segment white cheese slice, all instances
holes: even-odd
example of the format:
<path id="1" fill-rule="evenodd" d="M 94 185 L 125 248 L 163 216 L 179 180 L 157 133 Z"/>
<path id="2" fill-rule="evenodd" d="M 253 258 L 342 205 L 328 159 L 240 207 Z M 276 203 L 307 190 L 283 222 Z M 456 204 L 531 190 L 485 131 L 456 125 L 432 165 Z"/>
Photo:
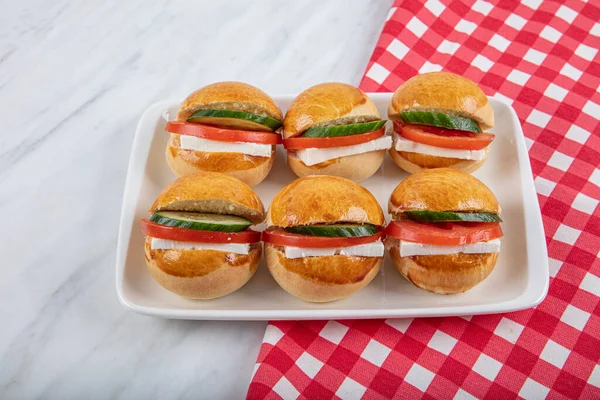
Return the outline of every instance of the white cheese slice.
<path id="1" fill-rule="evenodd" d="M 338 255 L 372 257 L 382 257 L 384 254 L 384 243 L 380 240 L 370 243 L 340 248 L 303 248 L 288 246 L 284 246 L 285 258 L 294 259 L 308 257 L 331 256 Z"/>
<path id="2" fill-rule="evenodd" d="M 443 255 L 463 253 L 470 254 L 493 253 L 499 252 L 501 244 L 500 239 L 496 239 L 485 242 L 481 242 L 470 244 L 455 246 L 438 246 L 405 241 L 400 240 L 400 256 L 405 257 L 420 255 L 424 256 L 429 255 Z"/>
<path id="3" fill-rule="evenodd" d="M 268 144 L 263 144 L 244 142 L 229 142 L 212 140 L 186 135 L 180 135 L 180 148 L 190 150 L 206 152 L 225 152 L 240 153 L 254 156 L 267 157 L 271 157 L 272 146 Z"/>
<path id="4" fill-rule="evenodd" d="M 394 148 L 398 151 L 408 152 L 441 157 L 480 161 L 486 156 L 486 149 L 478 150 L 472 150 L 450 149 L 433 146 L 415 142 L 407 139 L 394 132 Z"/>
<path id="5" fill-rule="evenodd" d="M 249 252 L 250 244 L 246 243 L 211 243 L 189 242 L 177 241 L 153 238 L 151 240 L 151 249 L 156 250 L 165 250 L 169 249 L 186 250 L 212 250 L 238 254 L 248 254 Z"/>
<path id="6" fill-rule="evenodd" d="M 333 248 L 303 248 L 287 246 L 284 246 L 285 257 L 290 259 L 294 259 L 308 257 L 331 256 L 335 255 L 337 249 Z"/>
<path id="7" fill-rule="evenodd" d="M 392 138 L 389 136 L 383 136 L 365 143 L 354 145 L 330 148 L 309 148 L 296 151 L 296 157 L 302 161 L 305 165 L 310 166 L 318 164 L 322 162 L 337 158 L 379 150 L 386 150 L 392 147 Z"/>
<path id="8" fill-rule="evenodd" d="M 342 248 L 339 250 L 339 254 L 349 256 L 377 257 L 381 257 L 384 255 L 385 249 L 383 242 L 380 239 L 375 242 Z"/>

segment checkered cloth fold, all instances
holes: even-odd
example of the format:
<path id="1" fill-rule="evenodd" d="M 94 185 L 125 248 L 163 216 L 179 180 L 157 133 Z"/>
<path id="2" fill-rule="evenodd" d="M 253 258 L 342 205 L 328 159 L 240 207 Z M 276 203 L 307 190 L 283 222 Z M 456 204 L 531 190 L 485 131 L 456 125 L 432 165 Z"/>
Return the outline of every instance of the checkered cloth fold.
<path id="1" fill-rule="evenodd" d="M 248 393 L 248 399 L 403 398 L 554 398 L 600 399 L 600 165 L 600 2 L 526 0 L 489 2 L 483 1 L 397 0 L 391 10 L 360 87 L 366 91 L 394 91 L 402 82 L 418 73 L 443 70 L 463 75 L 477 82 L 487 94 L 509 101 L 516 110 L 524 130 L 545 227 L 550 263 L 551 282 L 548 297 L 535 309 L 499 315 L 403 320 L 273 322 L 268 325 Z"/>

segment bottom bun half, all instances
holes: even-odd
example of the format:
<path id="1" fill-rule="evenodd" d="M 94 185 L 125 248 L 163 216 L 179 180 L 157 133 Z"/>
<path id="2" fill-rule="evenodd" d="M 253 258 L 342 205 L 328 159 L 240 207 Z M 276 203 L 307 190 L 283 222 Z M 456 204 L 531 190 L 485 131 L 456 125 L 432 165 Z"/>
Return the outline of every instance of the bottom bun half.
<path id="1" fill-rule="evenodd" d="M 265 256 L 267 265 L 270 272 L 279 285 L 290 294 L 305 301 L 314 302 L 327 302 L 340 299 L 348 296 L 368 285 L 374 278 L 381 268 L 383 257 L 353 257 L 338 255 L 332 256 L 310 257 L 291 259 L 286 258 L 281 247 L 265 243 Z"/>
<path id="2" fill-rule="evenodd" d="M 257 269 L 260 261 L 262 248 L 260 243 L 252 244 L 248 255 L 243 255 L 210 250 L 178 250 L 174 249 L 152 250 L 150 246 L 150 238 L 146 237 L 145 252 L 146 263 L 151 274 L 156 281 L 166 289 L 180 296 L 192 299 L 215 299 L 229 294 L 239 289 L 249 281 Z"/>
<path id="3" fill-rule="evenodd" d="M 473 172 L 480 168 L 487 159 L 487 151 L 484 158 L 478 161 L 472 160 L 466 160 L 442 157 L 406 152 L 399 152 L 392 147 L 389 151 L 392 159 L 397 166 L 410 173 L 415 173 L 425 169 L 440 168 L 451 168 L 463 171 L 469 173 Z"/>
<path id="4" fill-rule="evenodd" d="M 483 281 L 491 273 L 495 266 L 499 253 L 467 254 L 462 253 L 450 255 L 424 256 L 400 257 L 398 247 L 394 246 L 390 250 L 391 257 L 397 270 L 408 280 L 416 286 L 422 289 L 439 294 L 452 294 L 465 292 Z"/>
<path id="5" fill-rule="evenodd" d="M 174 173 L 179 176 L 189 175 L 204 172 L 217 172 L 226 174 L 234 177 L 252 187 L 257 185 L 265 179 L 272 168 L 275 158 L 275 146 L 272 146 L 273 149 L 270 157 L 265 157 L 253 156 L 240 153 L 234 153 L 224 152 L 220 153 L 214 152 L 206 152 L 183 149 L 179 147 L 180 142 L 178 135 L 172 134 L 166 148 L 166 159 L 169 166 Z"/>
<path id="6" fill-rule="evenodd" d="M 314 175 L 331 175 L 346 178 L 356 182 L 360 182 L 370 177 L 379 169 L 383 162 L 385 155 L 385 150 L 380 150 L 333 159 L 309 167 L 305 164 L 292 153 L 288 151 L 288 163 L 293 172 L 299 177 Z"/>

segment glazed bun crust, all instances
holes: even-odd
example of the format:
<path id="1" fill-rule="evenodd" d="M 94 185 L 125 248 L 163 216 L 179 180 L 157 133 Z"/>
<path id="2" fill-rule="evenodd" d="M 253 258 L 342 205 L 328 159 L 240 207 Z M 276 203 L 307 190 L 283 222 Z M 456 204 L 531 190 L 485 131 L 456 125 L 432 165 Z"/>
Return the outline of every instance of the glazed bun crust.
<path id="1" fill-rule="evenodd" d="M 397 270 L 408 280 L 416 286 L 431 292 L 442 294 L 449 294 L 465 292 L 483 281 L 492 271 L 495 266 L 499 253 L 467 254 L 462 253 L 449 255 L 427 256 L 400 257 L 398 246 L 393 246 L 390 250 L 391 257 Z"/>
<path id="2" fill-rule="evenodd" d="M 202 109 L 214 109 L 238 111 L 242 111 L 266 116 L 281 121 L 283 117 L 281 111 L 272 98 L 261 90 L 251 85 L 240 82 L 225 81 L 211 84 L 203 87 L 190 94 L 183 102 L 180 107 L 177 120 L 184 121 L 195 112 Z"/>
<path id="3" fill-rule="evenodd" d="M 398 152 L 392 147 L 389 151 L 391 157 L 395 164 L 402 169 L 412 174 L 426 169 L 439 168 L 451 168 L 465 172 L 471 173 L 480 168 L 487 159 L 489 148 L 485 148 L 486 152 L 484 159 L 477 161 L 433 156 L 416 153 L 404 152 Z"/>
<path id="4" fill-rule="evenodd" d="M 171 139 L 167 144 L 165 156 L 168 164 L 171 169 L 177 176 L 181 176 L 207 172 L 218 172 L 231 176 L 240 180 L 249 186 L 254 187 L 263 181 L 267 176 L 272 168 L 275 158 L 275 146 L 272 146 L 271 157 L 261 157 L 248 155 L 240 153 L 218 152 L 204 152 L 180 148 L 179 134 L 171 134 Z"/>
<path id="5" fill-rule="evenodd" d="M 339 255 L 335 256 L 309 257 L 297 259 L 287 259 L 280 247 L 265 242 L 265 256 L 267 265 L 272 275 L 279 285 L 289 293 L 305 301 L 314 302 L 327 302 L 343 298 L 350 295 L 368 285 L 380 270 L 383 257 L 351 257 Z"/>
<path id="6" fill-rule="evenodd" d="M 264 220 L 264 207 L 259 197 L 248 185 L 233 177 L 219 173 L 207 172 L 199 174 L 182 176 L 164 188 L 157 198 L 149 211 L 151 213 L 158 211 L 185 211 L 237 215 L 244 217 L 257 224 Z"/>
<path id="7" fill-rule="evenodd" d="M 372 176 L 380 167 L 384 160 L 385 154 L 385 150 L 379 150 L 366 153 L 342 157 L 327 161 L 311 166 L 305 164 L 289 151 L 287 154 L 288 164 L 294 173 L 299 177 L 303 177 L 311 175 L 330 175 L 342 177 L 356 182 L 360 182 Z"/>
<path id="8" fill-rule="evenodd" d="M 322 83 L 307 89 L 298 95 L 287 110 L 284 121 L 284 139 L 299 136 L 310 127 L 320 125 L 336 125 L 381 120 L 380 115 L 375 105 L 367 95 L 356 87 L 343 83 Z"/>
<path id="9" fill-rule="evenodd" d="M 145 244 L 145 255 L 147 267 L 155 280 L 166 289 L 180 296 L 192 299 L 212 299 L 224 296 L 237 290 L 249 281 L 257 269 L 260 261 L 262 248 L 260 244 L 253 244 L 248 255 L 244 255 L 208 250 L 151 250 L 150 245 L 151 238 L 147 237 Z"/>
<path id="10" fill-rule="evenodd" d="M 412 210 L 447 211 L 466 212 L 483 212 L 500 213 L 499 203 L 489 188 L 478 179 L 467 173 L 450 168 L 427 169 L 413 174 L 406 178 L 395 188 L 390 197 L 388 205 L 389 214 L 395 215 L 400 212 Z"/>
<path id="11" fill-rule="evenodd" d="M 405 111 L 428 111 L 449 113 L 473 119 L 479 123 L 482 129 L 491 129 L 494 125 L 494 117 L 492 108 L 485 94 L 477 84 L 466 78 L 447 72 L 431 72 L 414 76 L 402 84 L 395 92 L 388 108 L 388 115 L 390 119 L 399 119 L 399 113 Z"/>
<path id="12" fill-rule="evenodd" d="M 376 199 L 367 189 L 348 179 L 334 176 L 316 176 L 301 177 L 285 186 L 272 200 L 267 216 L 267 222 L 269 226 L 289 227 L 290 226 L 323 223 L 351 222 L 358 223 L 367 223 L 377 225 L 384 225 L 383 213 Z"/>

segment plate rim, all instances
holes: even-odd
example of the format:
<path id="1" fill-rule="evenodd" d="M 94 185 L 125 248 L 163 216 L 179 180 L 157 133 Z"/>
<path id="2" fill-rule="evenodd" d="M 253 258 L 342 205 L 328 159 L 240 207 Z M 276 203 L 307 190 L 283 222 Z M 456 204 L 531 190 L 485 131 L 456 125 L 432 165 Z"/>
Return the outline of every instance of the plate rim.
<path id="1" fill-rule="evenodd" d="M 529 250 L 527 257 L 528 281 L 526 288 L 522 294 L 512 299 L 493 304 L 419 308 L 385 308 L 365 310 L 349 309 L 323 309 L 303 310 L 285 309 L 270 310 L 174 309 L 139 305 L 126 296 L 124 292 L 125 264 L 133 223 L 135 208 L 142 182 L 141 177 L 145 169 L 152 140 L 146 140 L 155 130 L 145 129 L 157 121 L 150 121 L 150 116 L 161 115 L 164 110 L 180 100 L 164 100 L 154 103 L 145 110 L 137 125 L 127 169 L 117 240 L 115 285 L 118 299 L 125 308 L 143 315 L 172 319 L 205 320 L 255 320 L 348 319 L 408 318 L 493 314 L 511 312 L 535 307 L 545 299 L 549 288 L 549 267 L 546 242 L 539 200 L 536 192 L 527 148 L 521 124 L 517 115 L 511 104 L 503 99 L 488 96 L 489 101 L 501 104 L 509 110 L 513 129 L 517 133 L 516 138 L 517 157 L 523 195 L 522 201 L 525 218 L 526 246 Z M 366 93 L 371 98 L 390 99 L 393 92 Z M 294 99 L 295 95 L 283 94 L 271 96 L 278 101 Z M 536 267 L 536 279 L 531 279 L 534 274 L 532 263 L 543 264 Z M 547 255 L 541 259 L 533 260 L 534 253 Z M 543 270 L 543 278 L 538 280 L 539 270 Z"/>

